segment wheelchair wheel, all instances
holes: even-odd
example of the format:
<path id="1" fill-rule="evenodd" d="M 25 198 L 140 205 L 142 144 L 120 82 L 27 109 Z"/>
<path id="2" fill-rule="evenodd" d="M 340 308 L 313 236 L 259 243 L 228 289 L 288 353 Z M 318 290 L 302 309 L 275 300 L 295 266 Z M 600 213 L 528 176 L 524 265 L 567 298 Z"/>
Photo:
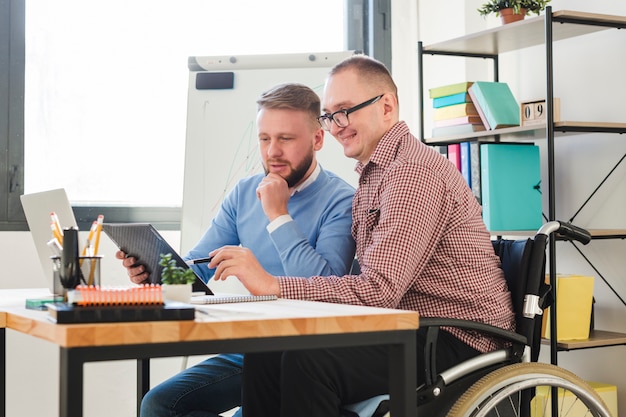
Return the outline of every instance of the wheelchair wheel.
<path id="1" fill-rule="evenodd" d="M 481 379 L 466 391 L 455 403 L 448 414 L 448 417 L 484 417 L 488 416 L 543 417 L 548 417 L 552 415 L 552 392 L 551 388 L 556 387 L 559 393 L 558 406 L 558 417 L 581 416 L 612 417 L 607 407 L 597 393 L 584 381 L 570 372 L 556 366 L 548 364 L 531 362 L 511 365 L 501 368 L 490 373 Z"/>

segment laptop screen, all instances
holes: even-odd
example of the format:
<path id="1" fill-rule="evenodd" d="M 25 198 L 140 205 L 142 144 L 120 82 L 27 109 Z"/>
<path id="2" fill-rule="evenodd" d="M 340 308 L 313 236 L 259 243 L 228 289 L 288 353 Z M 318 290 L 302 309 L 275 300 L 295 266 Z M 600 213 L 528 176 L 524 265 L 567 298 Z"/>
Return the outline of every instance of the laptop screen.
<path id="1" fill-rule="evenodd" d="M 53 292 L 53 266 L 50 257 L 54 255 L 46 243 L 52 239 L 52 234 L 50 224 L 52 211 L 56 214 L 62 228 L 77 226 L 73 211 L 64 189 L 53 190 L 29 194 L 25 194 L 20 197 L 21 202 L 42 269 L 42 273 L 47 284 L 51 292 Z"/>

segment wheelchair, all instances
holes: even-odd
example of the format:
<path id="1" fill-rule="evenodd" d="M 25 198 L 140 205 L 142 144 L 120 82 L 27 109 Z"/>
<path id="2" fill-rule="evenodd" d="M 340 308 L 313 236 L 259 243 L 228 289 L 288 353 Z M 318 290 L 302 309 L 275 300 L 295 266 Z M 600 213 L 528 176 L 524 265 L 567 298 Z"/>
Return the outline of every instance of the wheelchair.
<path id="1" fill-rule="evenodd" d="M 420 317 L 420 327 L 427 329 L 425 356 L 423 363 L 426 383 L 416 388 L 418 416 L 479 417 L 545 417 L 552 416 L 555 411 L 560 417 L 575 416 L 611 417 L 609 410 L 597 393 L 583 380 L 569 371 L 550 364 L 537 363 L 541 341 L 542 314 L 544 309 L 553 304 L 552 293 L 545 279 L 546 246 L 550 237 L 567 240 L 575 240 L 587 245 L 591 238 L 588 232 L 569 223 L 554 221 L 544 224 L 533 238 L 522 240 L 499 239 L 492 241 L 496 253 L 500 258 L 506 281 L 512 296 L 516 319 L 516 332 L 511 332 L 480 323 L 457 319 Z M 455 327 L 489 334 L 507 342 L 507 347 L 480 355 L 444 371 L 436 370 L 437 335 L 442 327 Z M 384 395 L 344 407 L 343 417 L 380 417 L 389 415 L 389 396 Z"/>

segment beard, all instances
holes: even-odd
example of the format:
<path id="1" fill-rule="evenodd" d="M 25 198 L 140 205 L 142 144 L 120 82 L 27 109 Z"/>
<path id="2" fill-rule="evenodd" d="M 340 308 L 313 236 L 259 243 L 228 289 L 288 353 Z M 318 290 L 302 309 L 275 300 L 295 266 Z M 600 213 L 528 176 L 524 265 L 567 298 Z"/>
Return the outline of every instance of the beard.
<path id="1" fill-rule="evenodd" d="M 309 153 L 301 163 L 294 167 L 286 161 L 278 160 L 273 160 L 273 161 L 287 164 L 291 169 L 290 174 L 285 177 L 283 177 L 286 181 L 289 188 L 292 188 L 301 181 L 313 162 L 313 154 Z M 265 164 L 264 169 L 266 176 L 269 172 Z M 267 160 L 268 164 L 272 161 L 268 161 Z"/>

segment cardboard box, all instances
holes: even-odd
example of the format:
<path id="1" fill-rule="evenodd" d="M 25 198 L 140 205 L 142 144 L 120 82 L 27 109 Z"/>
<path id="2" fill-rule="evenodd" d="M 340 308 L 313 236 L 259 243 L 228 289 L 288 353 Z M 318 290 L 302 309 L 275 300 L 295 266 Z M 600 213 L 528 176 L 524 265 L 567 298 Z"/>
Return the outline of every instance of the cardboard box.
<path id="1" fill-rule="evenodd" d="M 551 417 L 552 413 L 551 401 L 549 396 L 551 387 L 542 386 L 537 388 L 536 396 L 531 403 L 531 417 Z M 617 387 L 614 385 L 596 382 L 587 382 L 600 396 L 605 403 L 612 416 L 618 417 L 617 398 Z M 567 417 L 582 417 L 586 416 L 586 407 L 579 401 L 575 402 L 576 399 L 571 392 L 566 393 L 563 399 L 563 389 L 559 388 L 559 403 L 564 410 L 568 410 Z"/>
<path id="2" fill-rule="evenodd" d="M 583 340 L 589 338 L 591 315 L 593 299 L 593 292 L 594 278 L 590 276 L 557 274 L 556 283 L 557 317 L 557 340 L 561 341 L 570 340 Z M 544 311 L 542 337 L 550 339 L 550 308 Z"/>

